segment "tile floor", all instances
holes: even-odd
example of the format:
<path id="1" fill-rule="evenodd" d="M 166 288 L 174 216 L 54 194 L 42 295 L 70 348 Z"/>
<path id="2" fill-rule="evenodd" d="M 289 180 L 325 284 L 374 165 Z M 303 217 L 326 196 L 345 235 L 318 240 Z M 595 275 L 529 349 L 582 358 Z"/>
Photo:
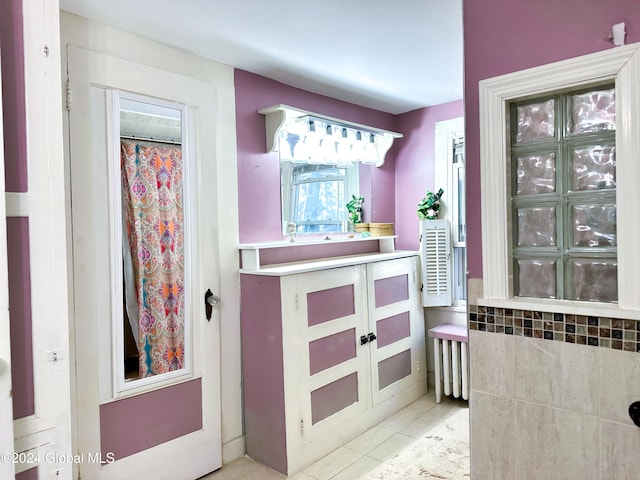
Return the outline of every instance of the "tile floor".
<path id="1" fill-rule="evenodd" d="M 434 396 L 431 392 L 349 442 L 345 444 L 291 477 L 287 477 L 245 456 L 235 460 L 217 471 L 202 478 L 201 480 L 278 480 L 288 478 L 294 480 L 356 480 L 380 465 L 442 423 L 454 412 L 461 409 L 468 410 L 468 402 L 444 397 L 441 404 L 436 404 Z"/>

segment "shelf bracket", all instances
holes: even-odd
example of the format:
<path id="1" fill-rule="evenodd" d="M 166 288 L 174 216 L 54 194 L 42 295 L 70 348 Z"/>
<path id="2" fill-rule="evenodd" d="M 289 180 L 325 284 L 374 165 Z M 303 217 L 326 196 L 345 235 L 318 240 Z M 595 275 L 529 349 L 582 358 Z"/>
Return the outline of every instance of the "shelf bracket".
<path id="1" fill-rule="evenodd" d="M 311 117 L 330 124 L 374 134 L 375 138 L 376 149 L 378 153 L 378 161 L 375 166 L 379 167 L 383 165 L 387 154 L 396 138 L 401 138 L 403 135 L 399 133 L 344 120 L 319 114 L 313 112 L 292 107 L 283 104 L 280 104 L 259 110 L 257 112 L 265 116 L 266 142 L 266 152 L 269 153 L 278 151 L 278 141 L 281 129 L 286 126 L 288 122 L 293 121 L 301 117 Z"/>

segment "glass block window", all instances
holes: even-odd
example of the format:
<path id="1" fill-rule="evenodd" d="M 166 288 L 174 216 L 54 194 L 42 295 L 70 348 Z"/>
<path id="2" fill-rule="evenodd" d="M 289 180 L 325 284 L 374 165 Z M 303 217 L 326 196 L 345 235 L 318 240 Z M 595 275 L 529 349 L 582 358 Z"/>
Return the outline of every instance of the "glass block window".
<path id="1" fill-rule="evenodd" d="M 615 91 L 612 85 L 570 92 L 510 104 L 510 135 L 512 238 L 514 292 L 515 296 L 617 303 L 617 282 L 616 177 L 615 126 Z"/>

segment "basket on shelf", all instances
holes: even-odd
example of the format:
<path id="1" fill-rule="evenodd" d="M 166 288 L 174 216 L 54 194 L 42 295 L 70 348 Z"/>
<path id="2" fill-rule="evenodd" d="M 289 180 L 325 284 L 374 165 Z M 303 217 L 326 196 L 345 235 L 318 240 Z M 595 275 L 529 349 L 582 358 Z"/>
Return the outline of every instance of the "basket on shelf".
<path id="1" fill-rule="evenodd" d="M 355 232 L 359 232 L 358 233 L 369 231 L 370 224 L 368 223 L 356 223 L 354 226 Z"/>
<path id="2" fill-rule="evenodd" d="M 394 223 L 369 223 L 369 230 L 372 236 L 387 236 L 394 235 Z"/>

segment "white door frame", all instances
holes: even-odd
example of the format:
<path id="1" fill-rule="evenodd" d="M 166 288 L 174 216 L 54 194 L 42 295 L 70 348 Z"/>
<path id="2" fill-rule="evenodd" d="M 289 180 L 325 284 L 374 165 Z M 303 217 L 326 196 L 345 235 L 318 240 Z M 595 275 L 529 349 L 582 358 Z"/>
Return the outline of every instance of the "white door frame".
<path id="1" fill-rule="evenodd" d="M 7 216 L 29 217 L 29 224 L 33 362 L 33 372 L 35 397 L 34 414 L 14 421 L 15 451 L 31 453 L 15 465 L 15 474 L 37 467 L 39 479 L 56 475 L 60 478 L 71 478 L 72 464 L 64 461 L 71 452 L 71 428 L 69 323 L 64 158 L 63 153 L 60 55 L 59 0 L 45 0 L 38 2 L 23 0 L 26 129 L 27 135 L 28 192 L 7 194 Z"/>

